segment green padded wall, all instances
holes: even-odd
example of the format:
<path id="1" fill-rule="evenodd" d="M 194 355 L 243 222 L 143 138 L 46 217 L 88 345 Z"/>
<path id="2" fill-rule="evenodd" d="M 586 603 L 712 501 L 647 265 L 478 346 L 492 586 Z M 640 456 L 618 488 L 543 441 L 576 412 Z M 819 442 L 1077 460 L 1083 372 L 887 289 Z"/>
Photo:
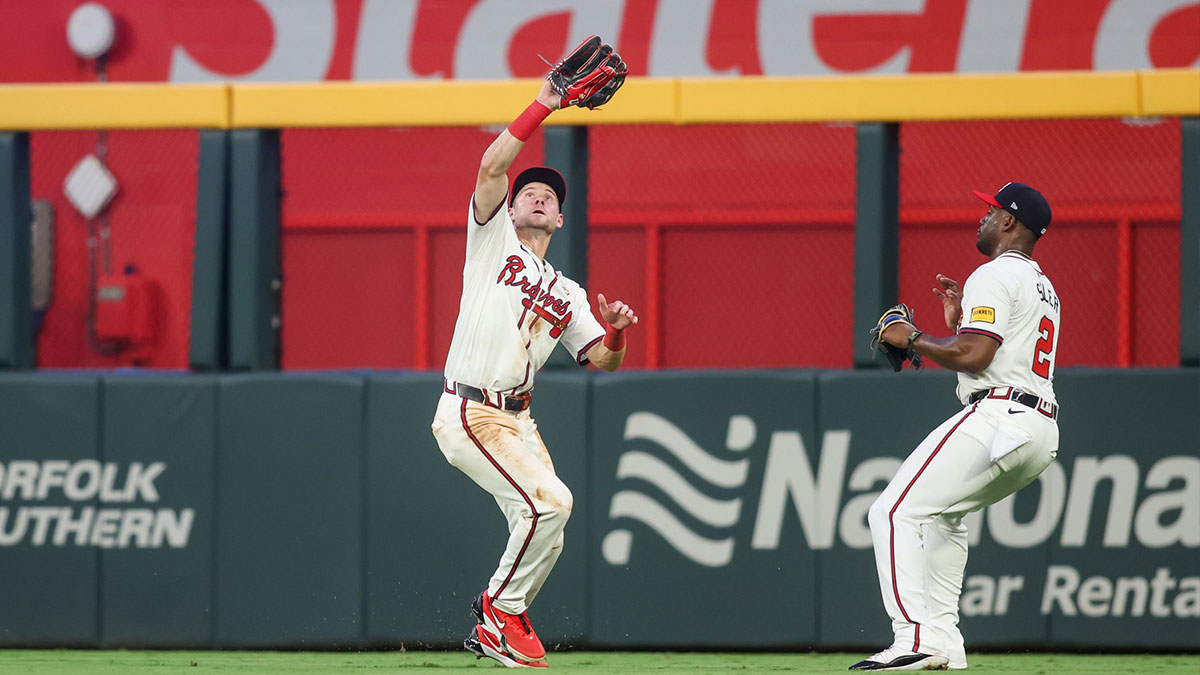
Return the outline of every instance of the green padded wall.
<path id="1" fill-rule="evenodd" d="M 358 644 L 363 637 L 363 416 L 365 384 L 362 377 L 246 375 L 221 378 L 218 395 L 216 519 L 216 641 L 223 646 L 299 648 Z"/>
<path id="2" fill-rule="evenodd" d="M 108 377 L 103 380 L 101 454 L 105 462 L 114 462 L 128 474 L 137 463 L 144 467 L 131 500 L 122 504 L 131 519 L 128 537 L 118 537 L 118 546 L 101 551 L 101 633 L 104 646 L 177 647 L 211 643 L 213 636 L 214 495 L 216 378 L 168 376 Z"/>
<path id="3" fill-rule="evenodd" d="M 816 593 L 815 557 L 798 533 L 786 484 L 791 468 L 815 460 L 815 376 L 808 373 L 642 373 L 595 378 L 591 405 L 592 475 L 589 516 L 591 525 L 591 643 L 607 647 L 643 647 L 666 644 L 682 647 L 725 648 L 814 645 L 816 635 Z M 763 499 L 767 482 L 774 488 L 770 498 Z"/>
<path id="4" fill-rule="evenodd" d="M 0 644 L 28 646 L 92 646 L 100 640 L 98 620 L 99 548 L 91 543 L 94 531 L 86 514 L 100 508 L 99 430 L 99 378 L 95 376 L 70 376 L 30 374 L 5 376 L 0 387 L 0 458 L 5 466 L 0 499 L 0 580 L 4 580 L 0 606 Z M 58 475 L 78 488 L 71 499 L 63 487 L 52 487 L 49 481 L 44 495 L 37 494 L 42 475 Z M 66 509 L 74 528 L 62 529 L 62 511 Z M 73 481 L 66 480 L 74 466 L 80 466 Z M 54 545 L 61 533 L 63 545 Z M 16 479 L 22 473 L 27 480 Z"/>

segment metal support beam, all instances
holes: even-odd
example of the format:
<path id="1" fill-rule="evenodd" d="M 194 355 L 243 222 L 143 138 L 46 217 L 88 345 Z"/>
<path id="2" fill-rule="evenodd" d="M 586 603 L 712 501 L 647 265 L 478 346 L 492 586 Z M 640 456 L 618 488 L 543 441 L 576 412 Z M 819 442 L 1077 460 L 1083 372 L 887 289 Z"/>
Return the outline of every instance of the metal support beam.
<path id="1" fill-rule="evenodd" d="M 547 257 L 557 270 L 586 288 L 588 281 L 588 128 L 584 126 L 545 127 L 545 164 L 558 170 L 563 174 L 567 187 L 567 198 L 563 208 L 564 226 L 554 234 Z M 562 368 L 575 366 L 574 358 L 561 349 L 556 349 L 546 364 L 550 368 Z M 595 296 L 593 291 L 589 291 L 590 299 L 594 302 Z"/>
<path id="2" fill-rule="evenodd" d="M 199 165 L 198 172 L 189 362 L 192 370 L 224 370 L 228 368 L 228 313 L 229 197 L 230 133 L 222 130 L 205 130 L 200 133 Z"/>
<path id="3" fill-rule="evenodd" d="M 886 359 L 873 360 L 867 345 L 868 333 L 884 310 L 898 302 L 899 211 L 899 125 L 894 123 L 859 123 L 857 127 L 857 169 L 853 333 L 854 338 L 853 361 L 856 368 L 881 368 L 887 365 Z"/>
<path id="4" fill-rule="evenodd" d="M 280 134 L 278 130 L 240 129 L 231 133 L 230 199 L 229 214 L 229 326 L 228 341 L 230 370 L 243 371 L 278 370 L 280 363 L 280 308 L 281 266 L 280 262 L 281 176 Z"/>
<path id="5" fill-rule="evenodd" d="M 1180 363 L 1185 366 L 1200 367 L 1200 117 L 1181 118 L 1181 189 L 1182 214 L 1181 223 L 1181 308 Z"/>
<path id="6" fill-rule="evenodd" d="M 33 217 L 30 200 L 30 149 L 28 132 L 1 132 L 0 137 L 0 369 L 28 369 L 34 367 L 34 353 L 31 288 L 31 229 Z"/>

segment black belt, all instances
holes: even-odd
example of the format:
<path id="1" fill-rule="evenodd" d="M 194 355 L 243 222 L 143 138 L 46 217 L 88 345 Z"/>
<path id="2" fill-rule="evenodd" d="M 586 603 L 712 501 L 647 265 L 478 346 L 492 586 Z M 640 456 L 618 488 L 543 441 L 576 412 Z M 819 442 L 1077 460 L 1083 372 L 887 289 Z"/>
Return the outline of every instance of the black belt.
<path id="1" fill-rule="evenodd" d="M 496 402 L 498 400 L 502 402 L 502 409 L 511 412 L 521 412 L 529 408 L 531 401 L 531 394 L 527 393 L 515 396 L 502 395 L 492 392 L 486 392 L 479 388 L 464 384 L 447 382 L 443 389 L 448 393 L 453 393 L 465 399 L 481 403 L 491 407 L 499 407 Z"/>
<path id="2" fill-rule="evenodd" d="M 1011 387 L 1000 387 L 987 390 L 976 391 L 969 396 L 968 403 L 975 403 L 984 399 L 1010 400 L 1035 410 L 1043 415 L 1052 419 L 1057 420 L 1059 409 L 1057 405 L 1032 394 L 1025 393 Z"/>

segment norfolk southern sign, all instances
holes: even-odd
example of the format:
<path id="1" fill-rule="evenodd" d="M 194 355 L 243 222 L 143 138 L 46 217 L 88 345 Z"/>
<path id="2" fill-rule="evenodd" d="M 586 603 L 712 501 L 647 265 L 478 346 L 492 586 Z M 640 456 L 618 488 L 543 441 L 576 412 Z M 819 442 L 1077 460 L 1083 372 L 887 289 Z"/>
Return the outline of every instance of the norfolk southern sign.
<path id="1" fill-rule="evenodd" d="M 194 509 L 157 508 L 160 498 L 156 482 L 168 468 L 165 462 L 102 463 L 94 459 L 33 461 L 16 459 L 0 463 L 0 546 L 90 546 L 102 548 L 181 548 L 187 546 L 195 516 Z"/>

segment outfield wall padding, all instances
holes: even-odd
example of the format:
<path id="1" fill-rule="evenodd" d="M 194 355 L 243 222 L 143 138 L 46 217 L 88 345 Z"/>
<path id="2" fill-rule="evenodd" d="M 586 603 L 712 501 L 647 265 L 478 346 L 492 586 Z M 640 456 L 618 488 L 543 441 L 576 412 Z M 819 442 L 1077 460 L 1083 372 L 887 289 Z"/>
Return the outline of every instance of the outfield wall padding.
<path id="1" fill-rule="evenodd" d="M 94 496 L 67 502 L 61 495 L 39 498 L 27 481 L 13 482 L 19 462 L 43 464 L 58 460 L 97 462 L 99 458 L 100 413 L 99 376 L 48 376 L 29 374 L 5 376 L 0 384 L 0 428 L 2 435 L 5 485 L 0 491 L 0 529 L 3 552 L 0 556 L 0 643 L 34 646 L 86 646 L 96 644 L 101 637 L 98 624 L 99 560 L 101 550 L 98 546 L 54 545 L 54 535 L 18 515 L 23 506 L 31 519 L 34 514 L 46 514 L 48 509 L 71 508 L 76 520 L 88 508 L 95 510 L 100 505 Z"/>
<path id="2" fill-rule="evenodd" d="M 804 452 L 813 450 L 815 376 L 811 373 L 676 373 L 637 373 L 595 380 L 593 390 L 591 492 L 597 501 L 589 513 L 592 525 L 592 642 L 603 647 L 647 647 L 664 644 L 686 647 L 751 648 L 816 644 L 814 553 L 797 537 L 783 536 L 766 550 L 755 550 L 750 534 L 759 513 L 767 449 L 773 429 L 802 429 L 803 444 L 790 444 L 785 452 Z M 783 522 L 793 519 L 784 511 Z"/>
<path id="3" fill-rule="evenodd" d="M 152 645 L 162 647 L 181 647 L 212 642 L 213 636 L 215 451 L 216 447 L 216 389 L 213 377 L 148 376 L 135 378 L 105 378 L 102 393 L 101 453 L 104 460 L 126 468 L 139 461 L 154 472 L 153 462 L 161 462 L 165 468 L 153 479 L 154 495 L 146 494 L 146 482 L 139 485 L 135 501 L 144 513 L 150 510 L 163 524 L 159 534 L 153 526 L 131 534 L 129 543 L 101 550 L 101 644 L 107 647 Z M 172 539 L 168 538 L 167 525 L 176 525 Z M 179 545 L 186 527 L 186 545 Z"/>
<path id="4" fill-rule="evenodd" d="M 210 375 L 117 373 L 69 374 L 25 373 L 0 377 L 0 646 L 328 649 L 458 645 L 472 624 L 467 607 L 495 568 L 506 538 L 505 520 L 492 498 L 444 460 L 429 429 L 443 385 L 438 374 L 379 373 Z M 838 371 L 543 373 L 535 390 L 533 412 L 559 474 L 575 495 L 563 556 L 529 614 L 545 644 L 601 648 L 871 649 L 891 639 L 875 571 L 866 511 L 904 456 L 944 419 L 959 410 L 952 374 L 936 370 L 918 374 Z M 972 539 L 960 613 L 969 648 L 1196 650 L 1200 615 L 1200 374 L 1194 370 L 1069 370 L 1057 376 L 1062 442 L 1057 463 L 1016 496 L 966 518 Z"/>
<path id="5" fill-rule="evenodd" d="M 246 375 L 219 379 L 217 423 L 218 447 L 217 493 L 216 638 L 218 644 L 241 647 L 289 647 L 345 646 L 357 644 L 362 636 L 363 414 L 365 383 L 362 377 Z"/>

